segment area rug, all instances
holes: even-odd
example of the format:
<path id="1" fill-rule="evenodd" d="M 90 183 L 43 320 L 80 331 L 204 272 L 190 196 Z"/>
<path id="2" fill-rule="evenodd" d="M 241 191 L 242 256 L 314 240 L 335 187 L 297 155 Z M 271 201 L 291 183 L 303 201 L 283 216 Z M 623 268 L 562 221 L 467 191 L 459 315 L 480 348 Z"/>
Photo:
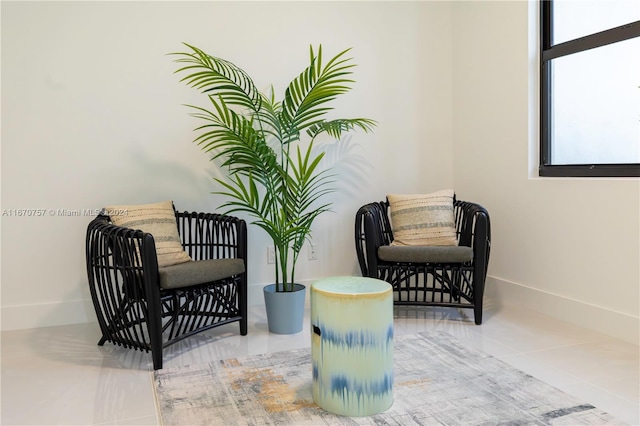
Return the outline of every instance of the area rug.
<path id="1" fill-rule="evenodd" d="M 342 417 L 322 410 L 312 400 L 312 381 L 310 348 L 216 361 L 206 364 L 163 369 L 154 373 L 155 390 L 161 421 L 163 425 L 384 425 L 406 426 L 411 425 L 585 425 L 622 424 L 610 415 L 510 366 L 504 362 L 485 353 L 468 348 L 446 332 L 424 332 L 412 335 L 397 336 L 394 340 L 394 403 L 386 412 L 367 417 Z"/>

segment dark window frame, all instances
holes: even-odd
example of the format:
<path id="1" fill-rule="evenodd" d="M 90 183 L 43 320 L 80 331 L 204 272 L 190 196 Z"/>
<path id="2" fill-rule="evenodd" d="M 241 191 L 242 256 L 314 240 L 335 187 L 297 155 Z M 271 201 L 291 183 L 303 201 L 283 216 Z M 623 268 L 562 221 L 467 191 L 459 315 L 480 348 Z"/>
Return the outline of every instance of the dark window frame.
<path id="1" fill-rule="evenodd" d="M 539 175 L 545 177 L 640 177 L 640 163 L 616 164 L 595 164 L 553 165 L 551 157 L 551 142 L 552 90 L 551 61 L 556 58 L 631 39 L 640 36 L 640 21 L 635 21 L 621 26 L 553 45 L 553 0 L 541 0 L 540 5 L 541 22 L 540 27 L 540 122 L 540 148 Z"/>

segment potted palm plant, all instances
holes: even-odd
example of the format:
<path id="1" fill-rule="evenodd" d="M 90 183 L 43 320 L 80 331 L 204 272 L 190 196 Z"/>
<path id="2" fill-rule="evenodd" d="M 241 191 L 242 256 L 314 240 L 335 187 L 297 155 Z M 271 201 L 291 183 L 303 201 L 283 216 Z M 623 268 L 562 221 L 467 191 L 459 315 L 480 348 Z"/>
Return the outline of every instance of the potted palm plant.
<path id="1" fill-rule="evenodd" d="M 327 115 L 332 109 L 329 105 L 336 97 L 349 91 L 353 82 L 349 77 L 355 65 L 347 55 L 350 49 L 342 51 L 324 64 L 321 45 L 316 51 L 310 46 L 310 64 L 288 85 L 282 100 L 276 100 L 273 88 L 267 93 L 261 93 L 245 71 L 231 62 L 208 54 L 193 45 L 185 44 L 187 51 L 173 54 L 180 66 L 176 73 L 183 75 L 181 81 L 206 95 L 207 106 L 188 105 L 192 110 L 192 115 L 203 122 L 196 130 L 198 134 L 194 141 L 227 171 L 226 179 L 215 179 L 222 189 L 213 193 L 225 195 L 229 200 L 221 206 L 226 213 L 243 212 L 252 218 L 252 223 L 263 229 L 272 240 L 275 250 L 275 283 L 264 288 L 265 300 L 270 331 L 283 334 L 291 334 L 301 330 L 305 294 L 303 285 L 295 283 L 296 264 L 304 244 L 310 237 L 312 224 L 317 217 L 330 209 L 330 204 L 322 201 L 323 197 L 334 190 L 329 171 L 318 166 L 325 152 L 316 148 L 317 136 L 325 134 L 339 141 L 343 133 L 357 129 L 369 132 L 375 125 L 375 121 L 367 118 L 327 119 Z M 303 305 L 296 307 L 288 305 L 272 308 L 269 303 L 282 297 L 291 297 L 296 292 Z M 295 319 L 278 319 L 279 314 L 294 314 Z"/>

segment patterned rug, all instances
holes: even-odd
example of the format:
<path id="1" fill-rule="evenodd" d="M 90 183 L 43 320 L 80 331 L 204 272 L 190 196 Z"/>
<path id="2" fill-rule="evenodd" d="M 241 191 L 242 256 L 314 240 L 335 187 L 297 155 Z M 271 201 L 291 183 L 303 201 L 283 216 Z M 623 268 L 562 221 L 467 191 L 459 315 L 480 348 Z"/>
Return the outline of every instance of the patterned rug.
<path id="1" fill-rule="evenodd" d="M 510 366 L 504 362 L 489 355 L 466 347 L 449 334 L 441 332 L 424 332 L 412 335 L 397 336 L 394 340 L 394 403 L 387 411 L 370 417 L 343 417 L 326 412 L 313 403 L 311 391 L 312 383 L 310 348 L 212 362 L 207 364 L 164 369 L 154 372 L 154 384 L 162 425 L 381 425 L 494 425 L 499 424 L 522 425 L 585 425 L 622 424 L 610 415 Z"/>

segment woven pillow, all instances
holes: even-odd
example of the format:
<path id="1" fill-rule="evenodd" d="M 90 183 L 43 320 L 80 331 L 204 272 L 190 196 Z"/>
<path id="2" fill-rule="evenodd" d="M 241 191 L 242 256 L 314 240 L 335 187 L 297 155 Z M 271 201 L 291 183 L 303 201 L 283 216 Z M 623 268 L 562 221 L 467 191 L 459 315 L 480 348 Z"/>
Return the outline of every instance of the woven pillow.
<path id="1" fill-rule="evenodd" d="M 457 245 L 455 222 L 453 207 L 454 190 L 443 190 L 428 194 L 389 194 L 387 198 L 390 204 L 390 212 L 392 229 L 394 236 L 394 240 L 391 245 L 398 246 L 432 245 L 439 246 Z"/>
<path id="2" fill-rule="evenodd" d="M 111 206 L 105 207 L 105 213 L 108 214 L 113 224 L 119 226 L 134 229 L 139 229 L 154 236 L 159 267 L 163 267 L 191 261 L 190 257 L 183 249 L 179 235 L 172 200 L 153 204 L 121 206 Z"/>

